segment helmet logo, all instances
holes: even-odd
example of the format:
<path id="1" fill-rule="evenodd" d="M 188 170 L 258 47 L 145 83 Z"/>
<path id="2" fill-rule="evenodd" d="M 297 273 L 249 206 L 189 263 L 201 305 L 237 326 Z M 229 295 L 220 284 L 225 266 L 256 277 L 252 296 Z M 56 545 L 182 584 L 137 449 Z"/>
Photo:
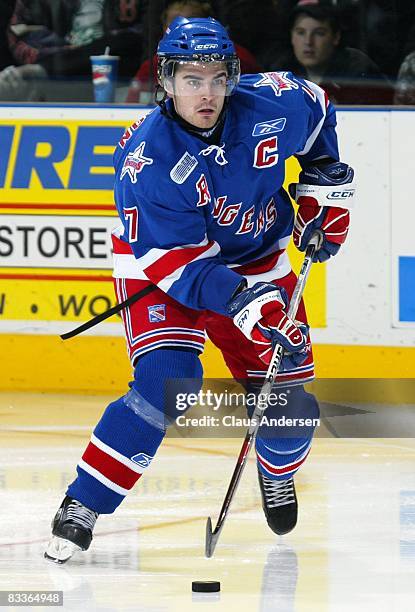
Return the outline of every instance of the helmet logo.
<path id="1" fill-rule="evenodd" d="M 210 50 L 217 49 L 219 45 L 215 44 L 209 43 L 207 44 L 203 44 L 195 45 L 194 50 Z"/>

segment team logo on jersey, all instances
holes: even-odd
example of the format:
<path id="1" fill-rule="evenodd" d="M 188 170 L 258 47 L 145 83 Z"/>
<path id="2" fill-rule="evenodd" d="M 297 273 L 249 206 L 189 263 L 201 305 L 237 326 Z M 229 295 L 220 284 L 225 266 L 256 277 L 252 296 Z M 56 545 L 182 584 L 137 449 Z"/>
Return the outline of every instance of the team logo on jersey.
<path id="1" fill-rule="evenodd" d="M 255 124 L 252 134 L 252 136 L 261 136 L 268 135 L 279 132 L 283 131 L 285 127 L 286 123 L 286 119 L 285 117 L 279 118 Z"/>
<path id="2" fill-rule="evenodd" d="M 188 152 L 186 151 L 173 168 L 170 172 L 170 177 L 175 183 L 179 184 L 183 184 L 196 167 L 198 163 L 197 159 Z"/>
<path id="3" fill-rule="evenodd" d="M 145 165 L 150 165 L 154 162 L 152 158 L 145 157 L 143 153 L 146 142 L 142 141 L 139 145 L 134 151 L 129 153 L 126 157 L 121 171 L 120 180 L 122 180 L 126 174 L 128 175 L 132 183 L 137 183 L 137 174 L 140 173 Z"/>
<path id="4" fill-rule="evenodd" d="M 299 85 L 292 80 L 287 77 L 287 72 L 271 72 L 267 73 L 261 73 L 262 78 L 254 84 L 254 87 L 270 87 L 273 89 L 275 96 L 281 96 L 283 92 L 295 89 L 299 89 Z"/>
<path id="5" fill-rule="evenodd" d="M 213 220 L 214 218 L 219 226 L 229 226 L 233 225 L 235 221 L 239 223 L 239 227 L 235 234 L 238 235 L 252 233 L 255 239 L 261 232 L 267 232 L 277 220 L 277 213 L 275 203 L 272 197 L 265 207 L 261 206 L 256 213 L 255 206 L 252 206 L 243 212 L 241 210 L 243 203 L 231 204 L 227 204 L 227 195 L 215 198 L 212 212 Z"/>
<path id="6" fill-rule="evenodd" d="M 156 323 L 161 322 L 166 320 L 166 305 L 164 304 L 155 304 L 157 305 L 148 306 L 148 314 L 149 322 L 152 323 Z"/>
<path id="7" fill-rule="evenodd" d="M 132 461 L 138 465 L 143 468 L 147 468 L 150 464 L 152 460 L 154 457 L 149 455 L 145 453 L 139 453 L 131 457 L 131 461 Z"/>

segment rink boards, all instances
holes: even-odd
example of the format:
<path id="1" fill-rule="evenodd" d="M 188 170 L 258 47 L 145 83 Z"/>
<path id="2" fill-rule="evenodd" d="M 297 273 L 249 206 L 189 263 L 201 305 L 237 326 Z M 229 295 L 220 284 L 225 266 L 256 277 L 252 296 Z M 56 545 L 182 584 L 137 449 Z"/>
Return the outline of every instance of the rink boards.
<path id="1" fill-rule="evenodd" d="M 115 317 L 76 339 L 63 342 L 57 336 L 115 304 L 112 286 L 109 232 L 118 222 L 114 209 L 112 191 L 112 151 L 126 127 L 149 111 L 130 107 L 17 106 L 0 106 L 0 142 L 2 153 L 0 161 L 0 333 L 1 349 L 0 389 L 106 391 L 123 389 L 131 373 L 119 318 Z M 415 133 L 415 112 L 402 110 L 352 108 L 338 110 L 341 157 L 356 168 L 359 185 L 359 199 L 353 215 L 349 238 L 340 255 L 327 265 L 314 266 L 306 297 L 319 376 L 332 377 L 412 377 L 413 373 L 415 330 L 415 243 L 412 229 L 415 225 L 415 212 L 408 196 L 412 154 L 411 147 Z M 206 376 L 226 376 L 226 368 L 212 345 L 208 344 L 203 359 Z M 299 165 L 292 158 L 287 165 L 287 183 L 295 180 Z M 298 268 L 301 258 L 291 245 L 290 252 L 294 268 Z"/>

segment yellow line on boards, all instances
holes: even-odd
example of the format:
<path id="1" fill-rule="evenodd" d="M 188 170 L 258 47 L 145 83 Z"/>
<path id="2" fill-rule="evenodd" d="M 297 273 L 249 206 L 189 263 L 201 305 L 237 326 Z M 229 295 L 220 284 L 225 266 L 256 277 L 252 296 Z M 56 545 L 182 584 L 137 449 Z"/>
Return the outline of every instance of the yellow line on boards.
<path id="1" fill-rule="evenodd" d="M 0 390 L 83 393 L 94 394 L 126 392 L 128 388 L 127 383 L 132 377 L 132 370 L 127 356 L 124 337 L 81 336 L 64 342 L 57 336 L 0 334 Z M 406 347 L 329 345 L 313 345 L 317 376 L 321 378 L 342 378 L 410 379 L 414 378 L 415 348 Z M 228 378 L 229 373 L 218 350 L 209 342 L 202 357 L 205 378 Z"/>

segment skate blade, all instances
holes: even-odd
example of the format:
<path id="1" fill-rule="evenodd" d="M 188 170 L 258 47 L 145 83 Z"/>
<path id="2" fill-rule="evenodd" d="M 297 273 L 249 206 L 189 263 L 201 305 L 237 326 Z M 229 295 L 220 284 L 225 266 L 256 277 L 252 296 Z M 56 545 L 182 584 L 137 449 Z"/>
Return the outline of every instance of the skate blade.
<path id="1" fill-rule="evenodd" d="M 68 540 L 55 536 L 53 536 L 49 543 L 47 548 L 44 554 L 44 558 L 50 561 L 58 564 L 62 564 L 67 562 L 73 555 L 75 553 L 82 550 L 79 546 Z"/>

